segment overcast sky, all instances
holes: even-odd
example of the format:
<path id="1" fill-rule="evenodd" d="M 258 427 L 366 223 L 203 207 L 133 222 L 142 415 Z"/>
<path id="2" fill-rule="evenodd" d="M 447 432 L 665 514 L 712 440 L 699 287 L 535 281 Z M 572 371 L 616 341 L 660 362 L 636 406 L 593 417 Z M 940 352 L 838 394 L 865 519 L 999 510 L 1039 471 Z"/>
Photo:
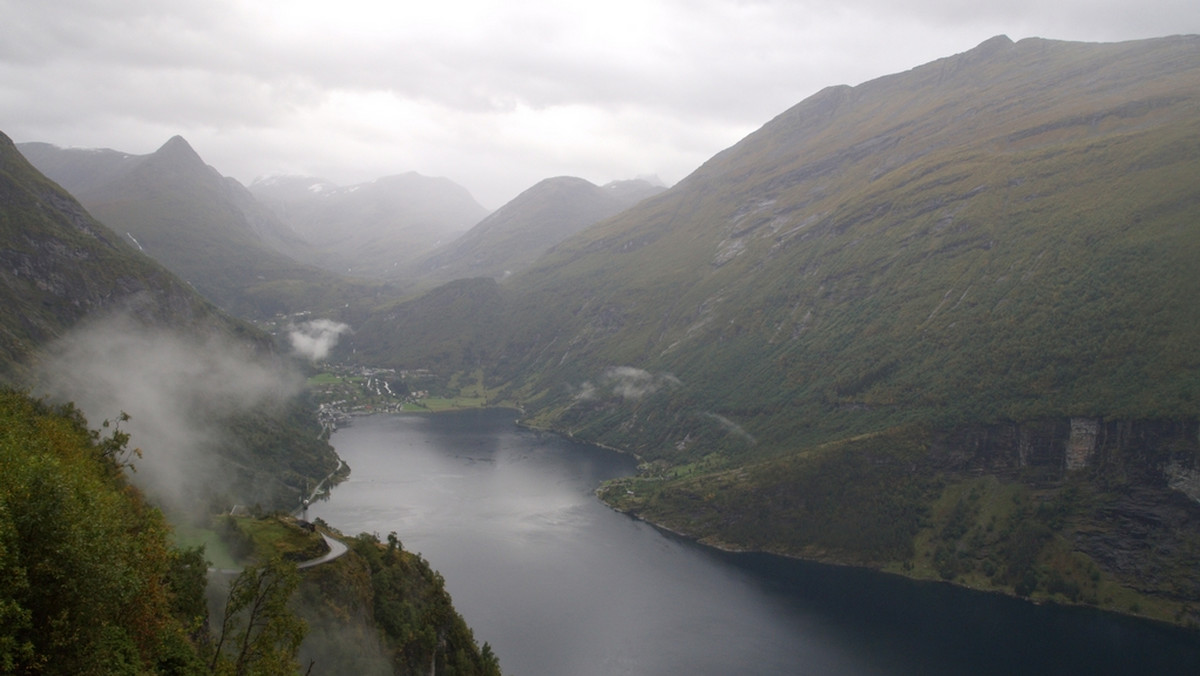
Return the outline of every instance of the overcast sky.
<path id="1" fill-rule="evenodd" d="M 246 184 L 265 174 L 311 174 L 345 185 L 410 171 L 449 178 L 467 188 L 485 207 L 496 208 L 542 178 L 573 174 L 597 183 L 654 174 L 670 185 L 771 118 L 829 84 L 855 84 L 966 50 L 995 35 L 1107 42 L 1200 31 L 1200 0 L 1002 0 L 989 5 L 973 0 L 619 0 L 580 2 L 572 0 L 335 0 L 0 0 L 0 129 L 18 142 L 44 141 L 64 146 L 107 147 L 137 154 L 150 153 L 175 134 L 183 135 L 209 164 Z"/>

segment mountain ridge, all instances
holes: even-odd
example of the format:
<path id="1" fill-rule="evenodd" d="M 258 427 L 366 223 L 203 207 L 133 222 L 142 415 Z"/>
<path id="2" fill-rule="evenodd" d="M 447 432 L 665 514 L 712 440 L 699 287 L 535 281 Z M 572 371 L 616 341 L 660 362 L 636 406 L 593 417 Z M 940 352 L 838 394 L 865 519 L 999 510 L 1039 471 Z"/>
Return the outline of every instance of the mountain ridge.
<path id="1" fill-rule="evenodd" d="M 431 252 L 412 267 L 412 274 L 422 279 L 449 281 L 456 278 L 481 277 L 503 278 L 530 265 L 537 257 L 563 240 L 589 226 L 626 208 L 658 191 L 646 181 L 629 181 L 599 186 L 579 177 L 560 176 L 545 179 L 530 187 L 456 239 Z"/>
<path id="2" fill-rule="evenodd" d="M 296 288 L 317 297 L 346 293 L 346 285 L 336 276 L 296 260 L 307 252 L 307 246 L 299 236 L 256 201 L 244 186 L 207 165 L 184 138 L 175 135 L 153 153 L 139 156 L 71 149 L 60 149 L 44 144 L 26 146 L 36 167 L 39 163 L 52 179 L 63 180 L 68 190 L 79 190 L 79 199 L 97 219 L 113 225 L 141 248 L 223 308 L 238 315 L 262 317 L 295 310 Z M 70 166 L 74 157 L 86 160 L 76 167 Z M 99 156 L 102 161 L 86 161 Z"/>

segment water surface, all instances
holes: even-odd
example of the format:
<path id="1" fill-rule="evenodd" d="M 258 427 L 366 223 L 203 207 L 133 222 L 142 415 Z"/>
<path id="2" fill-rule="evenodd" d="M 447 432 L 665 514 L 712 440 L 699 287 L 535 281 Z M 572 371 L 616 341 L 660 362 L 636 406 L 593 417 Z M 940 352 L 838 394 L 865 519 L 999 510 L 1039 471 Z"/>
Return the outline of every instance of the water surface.
<path id="1" fill-rule="evenodd" d="M 431 415 L 379 416 L 359 419 L 333 436 L 333 445 L 352 468 L 351 478 L 308 511 L 347 533 L 397 533 L 406 549 L 422 553 L 443 576 L 456 606 L 481 642 L 491 643 L 506 674 L 542 676 L 733 674 L 1200 674 L 1200 636 L 1099 612 L 1028 603 L 937 584 L 762 555 L 734 554 L 705 548 L 608 509 L 593 494 L 600 481 L 636 471 L 630 457 L 515 426 L 513 412 L 492 410 Z"/>

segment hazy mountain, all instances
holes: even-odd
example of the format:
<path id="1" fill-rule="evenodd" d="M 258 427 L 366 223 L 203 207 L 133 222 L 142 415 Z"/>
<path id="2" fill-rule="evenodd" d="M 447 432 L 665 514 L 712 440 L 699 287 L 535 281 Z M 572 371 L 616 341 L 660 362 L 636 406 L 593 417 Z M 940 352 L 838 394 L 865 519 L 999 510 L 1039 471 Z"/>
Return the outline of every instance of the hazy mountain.
<path id="1" fill-rule="evenodd" d="M 502 278 L 523 269 L 556 244 L 587 227 L 663 190 L 645 180 L 615 182 L 599 187 L 581 178 L 559 177 L 544 180 L 523 192 L 454 241 L 435 250 L 414 266 L 415 274 L 424 279 L 440 281 L 472 277 Z"/>
<path id="2" fill-rule="evenodd" d="M 43 176 L 27 162 L 8 137 L 0 133 L 0 240 L 0 314 L 0 373 L 11 376 L 26 369 L 37 350 L 89 316 L 112 312 L 130 313 L 149 322 L 181 325 L 221 321 L 216 310 L 161 266 L 136 252 L 130 243 L 93 219 L 69 194 Z"/>
<path id="3" fill-rule="evenodd" d="M 602 186 L 604 190 L 629 206 L 660 193 L 668 189 L 656 175 L 651 177 L 639 178 L 626 180 L 612 181 Z"/>
<path id="4" fill-rule="evenodd" d="M 487 215 L 487 211 L 462 187 L 445 178 L 432 178 L 412 172 L 341 188 L 319 178 L 292 176 L 270 177 L 256 181 L 248 188 L 263 203 L 269 206 L 316 250 L 307 260 L 336 272 L 372 277 L 395 276 L 400 267 L 461 234 Z"/>
<path id="5" fill-rule="evenodd" d="M 235 180 L 223 176 L 206 164 L 182 137 L 175 136 L 153 154 L 134 156 L 107 150 L 64 149 L 44 144 L 21 144 L 19 148 L 33 164 L 76 196 L 90 213 L 191 284 L 205 296 L 230 311 L 245 315 L 266 315 L 303 309 L 306 302 L 292 303 L 300 290 L 319 296 L 339 287 L 336 277 L 300 262 L 280 251 L 303 255 L 307 245 Z"/>
<path id="6" fill-rule="evenodd" d="M 138 476 L 152 482 L 173 474 L 172 484 L 147 487 L 151 494 L 189 502 L 209 500 L 215 495 L 270 505 L 293 505 L 306 479 L 315 484 L 338 466 L 331 448 L 317 437 L 320 428 L 298 401 L 285 399 L 290 389 L 270 337 L 221 312 L 182 281 L 95 219 L 70 195 L 34 169 L 6 136 L 0 136 L 0 376 L 10 386 L 31 387 L 77 402 L 84 411 L 114 416 L 124 411 L 134 417 L 126 428 L 136 431 L 134 443 L 146 450 Z M 176 482 L 185 467 L 194 472 L 190 482 Z"/>
<path id="7" fill-rule="evenodd" d="M 89 198 L 93 192 L 133 169 L 144 157 L 109 149 L 93 149 L 65 148 L 42 142 L 29 142 L 16 145 L 20 152 L 45 175 L 55 177 L 55 181 L 79 199 Z"/>
<path id="8" fill-rule="evenodd" d="M 1200 456 L 1196 421 L 1200 414 L 1200 316 L 1198 312 L 1200 235 L 1200 38 L 1188 36 L 1107 45 L 994 38 L 965 53 L 858 85 L 829 87 L 780 115 L 669 190 L 565 240 L 490 297 L 477 296 L 477 309 L 505 319 L 460 349 L 459 365 L 488 364 L 490 382 L 521 402 L 532 422 L 637 453 L 648 462 L 647 477 L 615 486 L 605 497 L 620 507 L 716 542 L 868 565 L 1028 595 L 1079 601 L 1125 610 L 1154 596 L 1157 615 L 1183 622 L 1200 596 L 1194 540 L 1200 530 Z M 409 335 L 439 318 L 397 309 L 369 334 Z M 410 367 L 436 349 L 407 346 Z"/>

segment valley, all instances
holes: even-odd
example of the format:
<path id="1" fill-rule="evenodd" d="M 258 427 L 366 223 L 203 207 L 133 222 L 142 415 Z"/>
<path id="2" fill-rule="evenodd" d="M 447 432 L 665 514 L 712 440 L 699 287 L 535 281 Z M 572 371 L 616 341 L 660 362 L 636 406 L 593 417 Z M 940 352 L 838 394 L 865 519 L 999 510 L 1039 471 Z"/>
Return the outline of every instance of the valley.
<path id="1" fill-rule="evenodd" d="M 1198 631 L 1200 618 L 1200 280 L 1200 38 L 1185 35 L 1110 44 L 996 37 L 968 51 L 853 86 L 829 86 L 773 118 L 669 188 L 640 180 L 597 185 L 569 175 L 544 179 L 490 214 L 460 185 L 411 173 L 343 187 L 308 176 L 274 177 L 245 187 L 211 167 L 178 135 L 147 156 L 0 140 L 0 371 L 16 412 L 54 417 L 22 397 L 25 390 L 57 403 L 99 475 L 123 492 L 123 464 L 102 460 L 132 438 L 131 513 L 155 508 L 182 526 L 212 529 L 210 517 L 244 504 L 261 517 L 291 511 L 312 485 L 345 469 L 329 439 L 364 416 L 517 410 L 521 427 L 627 454 L 637 471 L 605 475 L 595 494 L 609 507 L 710 547 L 869 570 L 1059 606 L 1083 606 Z M 407 534 L 342 536 L 351 554 L 300 574 L 275 567 L 251 520 L 231 527 L 260 580 L 278 579 L 307 603 L 314 632 L 284 652 L 287 660 L 324 651 L 369 673 L 409 673 L 435 663 L 486 674 L 500 670 L 490 645 L 476 643 L 430 562 L 400 546 Z M 163 606 L 150 612 L 192 662 L 221 663 L 222 649 L 179 632 L 217 610 L 180 615 Z M 10 513 L 33 488 L 15 483 L 0 505 L 0 546 L 10 546 Z M 14 436 L 7 461 L 36 479 L 38 454 Z M 119 644 L 144 662 L 166 658 L 136 637 Z M 344 633 L 379 649 L 358 657 L 338 648 Z M 190 545 L 179 553 L 155 539 L 162 563 L 204 554 Z"/>

